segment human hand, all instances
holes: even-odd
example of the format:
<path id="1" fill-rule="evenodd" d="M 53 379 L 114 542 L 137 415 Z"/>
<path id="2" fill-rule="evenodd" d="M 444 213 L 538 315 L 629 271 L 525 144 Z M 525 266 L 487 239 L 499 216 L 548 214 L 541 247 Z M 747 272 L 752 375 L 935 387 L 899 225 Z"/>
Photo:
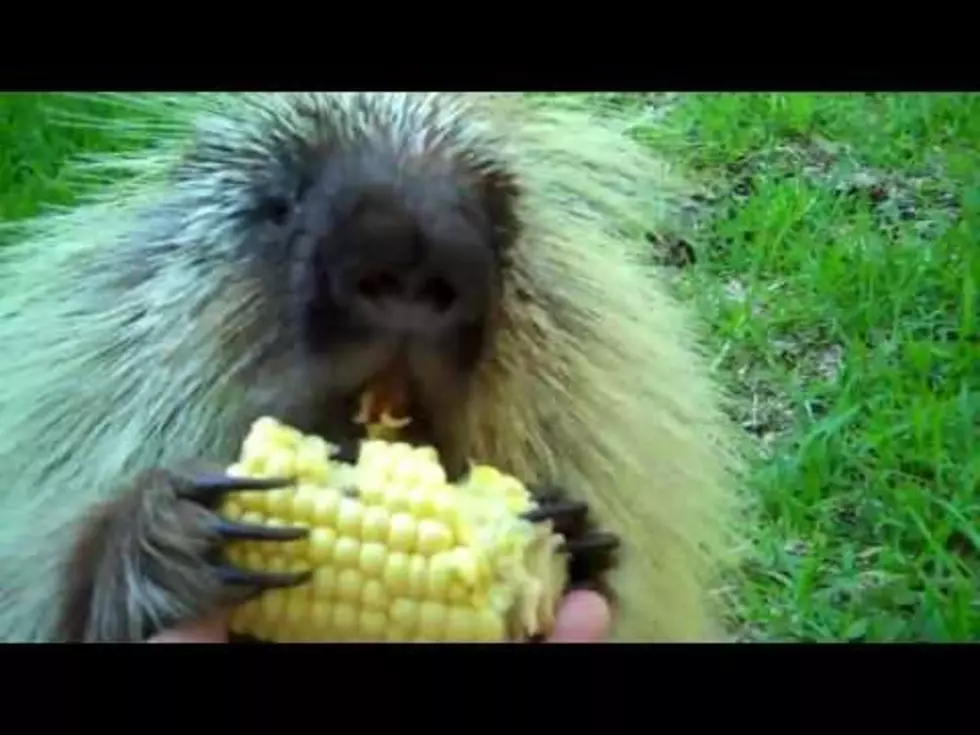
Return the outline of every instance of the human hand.
<path id="1" fill-rule="evenodd" d="M 164 631 L 148 639 L 148 643 L 227 643 L 229 638 L 228 633 L 228 614 L 219 614 L 210 618 L 200 621 Z"/>
<path id="2" fill-rule="evenodd" d="M 602 642 L 607 637 L 611 619 L 609 605 L 601 595 L 587 591 L 573 591 L 566 596 L 558 613 L 554 630 L 548 642 L 562 643 L 587 642 Z M 228 643 L 227 618 L 224 614 L 206 620 L 165 631 L 149 639 L 150 643 Z"/>
<path id="3" fill-rule="evenodd" d="M 611 610 L 608 602 L 598 593 L 579 589 L 566 595 L 558 612 L 554 630 L 546 642 L 559 643 L 576 643 L 603 642 L 608 636 L 611 623 Z"/>

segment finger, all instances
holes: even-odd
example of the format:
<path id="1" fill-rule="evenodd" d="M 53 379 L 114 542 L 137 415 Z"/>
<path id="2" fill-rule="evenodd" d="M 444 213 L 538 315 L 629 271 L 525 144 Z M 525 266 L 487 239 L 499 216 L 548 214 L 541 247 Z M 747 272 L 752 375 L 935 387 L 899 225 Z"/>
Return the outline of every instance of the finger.
<path id="1" fill-rule="evenodd" d="M 162 632 L 150 638 L 148 643 L 228 643 L 227 617 L 222 615 L 205 620 L 188 624 Z"/>
<path id="2" fill-rule="evenodd" d="M 548 642 L 601 642 L 607 637 L 611 623 L 611 612 L 607 602 L 599 593 L 583 590 L 570 592 L 564 600 L 558 613 L 554 629 Z"/>

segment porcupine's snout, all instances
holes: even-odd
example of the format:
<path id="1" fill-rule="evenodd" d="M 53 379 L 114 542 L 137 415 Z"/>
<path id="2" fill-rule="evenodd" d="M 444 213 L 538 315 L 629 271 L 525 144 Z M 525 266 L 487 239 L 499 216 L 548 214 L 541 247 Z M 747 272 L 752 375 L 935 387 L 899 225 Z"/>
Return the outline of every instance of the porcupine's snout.
<path id="1" fill-rule="evenodd" d="M 351 226 L 351 237 L 356 240 L 356 255 L 347 266 L 335 274 L 332 283 L 337 301 L 371 328 L 388 335 L 424 340 L 448 336 L 466 324 L 483 320 L 488 305 L 487 292 L 491 280 L 493 264 L 491 253 L 474 234 L 470 235 L 460 228 L 455 232 L 428 231 L 418 215 L 383 204 L 366 204 L 355 216 Z"/>
<path id="2" fill-rule="evenodd" d="M 501 219 L 505 198 L 496 185 L 439 157 L 403 162 L 387 153 L 369 150 L 328 160 L 305 188 L 276 254 L 285 253 L 289 268 L 289 307 L 278 310 L 289 323 L 282 332 L 299 341 L 294 354 L 303 360 L 302 390 L 286 388 L 280 372 L 274 378 L 278 398 L 269 403 L 293 423 L 313 431 L 323 431 L 322 420 L 306 420 L 301 406 L 346 401 L 345 409 L 317 408 L 315 415 L 343 415 L 348 422 L 362 395 L 381 383 L 399 382 L 404 414 L 412 416 L 412 427 L 426 443 L 437 443 L 436 416 L 450 428 L 450 417 L 463 407 L 473 375 L 492 342 L 492 324 L 501 286 L 504 250 Z"/>
<path id="3" fill-rule="evenodd" d="M 474 367 L 484 342 L 485 328 L 499 282 L 499 260 L 492 241 L 492 226 L 479 201 L 464 194 L 449 181 L 435 182 L 430 179 L 403 185 L 395 183 L 365 185 L 322 199 L 329 212 L 313 235 L 306 268 L 306 326 L 310 347 L 322 352 L 347 343 L 400 355 L 412 363 L 435 361 L 466 372 Z"/>

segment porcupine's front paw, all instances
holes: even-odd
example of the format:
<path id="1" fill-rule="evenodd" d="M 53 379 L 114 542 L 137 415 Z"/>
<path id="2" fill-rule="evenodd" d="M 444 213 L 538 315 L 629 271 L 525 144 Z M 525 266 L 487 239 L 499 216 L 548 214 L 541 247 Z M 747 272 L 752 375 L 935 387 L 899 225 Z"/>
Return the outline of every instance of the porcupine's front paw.
<path id="1" fill-rule="evenodd" d="M 220 560 L 222 546 L 226 541 L 247 539 L 285 542 L 305 537 L 306 529 L 254 527 L 221 519 L 212 511 L 225 493 L 242 490 L 271 490 L 288 484 L 287 480 L 255 480 L 216 475 L 184 475 L 160 469 L 143 473 L 117 499 L 96 509 L 82 526 L 66 570 L 67 586 L 60 613 L 61 638 L 70 641 L 105 642 L 140 642 L 161 630 L 203 618 L 223 607 L 235 605 L 269 588 L 294 586 L 307 580 L 310 573 L 255 574 L 225 565 Z"/>
<path id="2" fill-rule="evenodd" d="M 539 507 L 523 516 L 532 521 L 552 521 L 554 529 L 565 537 L 564 551 L 568 554 L 569 589 L 591 589 L 611 598 L 613 594 L 604 576 L 616 564 L 615 553 L 621 542 L 616 535 L 600 531 L 590 517 L 587 503 L 570 499 L 567 493 L 556 487 L 533 486 L 529 488 Z"/>

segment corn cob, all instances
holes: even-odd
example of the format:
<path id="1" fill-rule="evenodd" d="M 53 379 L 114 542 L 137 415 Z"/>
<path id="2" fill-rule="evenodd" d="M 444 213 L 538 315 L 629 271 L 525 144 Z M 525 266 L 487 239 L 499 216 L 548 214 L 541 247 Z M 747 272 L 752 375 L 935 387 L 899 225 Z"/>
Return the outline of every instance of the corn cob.
<path id="1" fill-rule="evenodd" d="M 308 538 L 290 542 L 234 541 L 226 547 L 229 563 L 253 571 L 315 571 L 309 582 L 290 589 L 270 590 L 235 611 L 230 629 L 269 641 L 520 641 L 549 631 L 566 579 L 566 561 L 558 548 L 565 539 L 553 531 L 550 522 L 531 523 L 520 516 L 537 506 L 524 485 L 490 466 L 474 465 L 465 482 L 450 485 L 433 449 L 380 440 L 364 440 L 356 465 L 333 460 L 334 447 L 316 436 L 308 436 L 269 417 L 255 422 L 229 474 L 252 477 L 295 477 L 295 485 L 280 490 L 231 493 L 219 511 L 229 520 L 310 528 Z"/>

